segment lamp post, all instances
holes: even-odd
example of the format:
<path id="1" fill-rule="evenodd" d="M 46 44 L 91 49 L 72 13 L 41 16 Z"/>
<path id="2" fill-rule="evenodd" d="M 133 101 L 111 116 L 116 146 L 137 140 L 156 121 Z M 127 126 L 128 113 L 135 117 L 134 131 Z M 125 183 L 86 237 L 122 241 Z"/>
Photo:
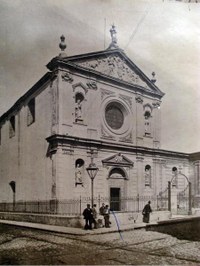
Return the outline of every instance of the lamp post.
<path id="1" fill-rule="evenodd" d="M 100 168 L 97 168 L 95 163 L 93 161 L 93 151 L 91 151 L 91 164 L 90 162 L 89 167 L 86 168 L 87 171 L 89 176 L 91 179 L 91 207 L 93 207 L 94 201 L 94 186 L 93 188 L 94 179 L 99 169 Z"/>

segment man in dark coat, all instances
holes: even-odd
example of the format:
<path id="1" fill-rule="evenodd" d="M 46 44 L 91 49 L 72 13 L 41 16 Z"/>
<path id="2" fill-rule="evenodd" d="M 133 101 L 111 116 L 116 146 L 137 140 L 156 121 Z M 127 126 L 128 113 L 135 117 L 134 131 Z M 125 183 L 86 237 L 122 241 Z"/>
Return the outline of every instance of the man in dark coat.
<path id="1" fill-rule="evenodd" d="M 151 205 L 150 207 L 151 202 L 149 200 L 148 204 L 145 205 L 143 211 L 142 210 L 143 218 L 143 222 L 145 223 L 149 223 L 150 217 L 150 213 L 152 212 Z"/>
<path id="2" fill-rule="evenodd" d="M 86 230 L 89 229 L 91 230 L 92 229 L 93 215 L 91 207 L 90 209 L 90 204 L 87 204 L 87 208 L 85 210 L 84 208 L 83 214 L 85 221 L 85 225 L 84 229 Z"/>
<path id="3" fill-rule="evenodd" d="M 110 216 L 110 212 L 109 207 L 107 204 L 104 209 L 104 215 L 105 227 L 108 228 L 110 227 L 110 220 L 109 222 Z"/>

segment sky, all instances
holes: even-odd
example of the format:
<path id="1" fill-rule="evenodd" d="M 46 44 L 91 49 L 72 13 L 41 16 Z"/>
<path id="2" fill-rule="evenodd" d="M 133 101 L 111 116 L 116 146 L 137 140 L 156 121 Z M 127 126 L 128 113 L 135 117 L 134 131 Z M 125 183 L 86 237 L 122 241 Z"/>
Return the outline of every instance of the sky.
<path id="1" fill-rule="evenodd" d="M 7 111 L 11 106 L 47 72 L 46 64 L 54 57 L 60 53 L 59 44 L 61 34 L 65 36 L 67 45 L 66 52 L 68 56 L 78 54 L 104 50 L 110 43 L 110 35 L 109 31 L 113 22 L 116 27 L 119 47 L 123 49 L 127 56 L 150 78 L 153 70 L 156 74 L 156 84 L 165 95 L 162 99 L 161 110 L 162 121 L 161 126 L 161 149 L 190 153 L 200 151 L 200 140 L 199 136 L 200 128 L 200 49 L 200 3 L 188 3 L 170 0 L 41 0 L 0 0 L 0 115 Z"/>

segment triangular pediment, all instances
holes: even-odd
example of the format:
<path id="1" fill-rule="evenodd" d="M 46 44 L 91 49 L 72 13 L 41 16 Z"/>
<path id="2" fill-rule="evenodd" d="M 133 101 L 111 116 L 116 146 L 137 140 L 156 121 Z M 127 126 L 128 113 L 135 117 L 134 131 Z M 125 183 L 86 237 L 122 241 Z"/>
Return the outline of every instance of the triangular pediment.
<path id="1" fill-rule="evenodd" d="M 105 165 L 120 166 L 127 166 L 131 167 L 135 164 L 133 162 L 126 157 L 120 153 L 118 153 L 110 157 L 103 160 L 102 161 L 103 164 Z"/>
<path id="2" fill-rule="evenodd" d="M 95 73 L 96 75 L 100 75 L 109 78 L 113 80 L 117 80 L 124 83 L 137 87 L 141 88 L 145 91 L 153 93 L 158 95 L 162 97 L 164 95 L 157 87 L 152 80 L 151 80 L 131 61 L 121 49 L 116 49 L 114 50 L 107 50 L 98 52 L 69 57 L 62 60 L 68 63 L 72 63 L 78 67 L 87 70 L 91 73 Z"/>

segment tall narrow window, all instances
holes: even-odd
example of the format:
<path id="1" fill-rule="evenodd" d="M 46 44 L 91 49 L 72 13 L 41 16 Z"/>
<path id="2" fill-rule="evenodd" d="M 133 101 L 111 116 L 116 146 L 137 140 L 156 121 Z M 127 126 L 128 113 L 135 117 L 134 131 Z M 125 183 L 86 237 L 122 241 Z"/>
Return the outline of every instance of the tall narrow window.
<path id="1" fill-rule="evenodd" d="M 0 125 L 0 127 L 0 146 L 1 144 L 1 131 L 2 129 Z"/>
<path id="2" fill-rule="evenodd" d="M 27 120 L 27 124 L 28 126 L 35 122 L 35 98 L 33 98 L 33 99 L 29 101 L 28 106 Z"/>
<path id="3" fill-rule="evenodd" d="M 145 187 L 151 187 L 151 166 L 150 165 L 146 165 L 145 168 Z"/>
<path id="4" fill-rule="evenodd" d="M 10 118 L 9 131 L 9 136 L 11 139 L 14 135 L 15 137 L 15 116 L 13 116 Z"/>

